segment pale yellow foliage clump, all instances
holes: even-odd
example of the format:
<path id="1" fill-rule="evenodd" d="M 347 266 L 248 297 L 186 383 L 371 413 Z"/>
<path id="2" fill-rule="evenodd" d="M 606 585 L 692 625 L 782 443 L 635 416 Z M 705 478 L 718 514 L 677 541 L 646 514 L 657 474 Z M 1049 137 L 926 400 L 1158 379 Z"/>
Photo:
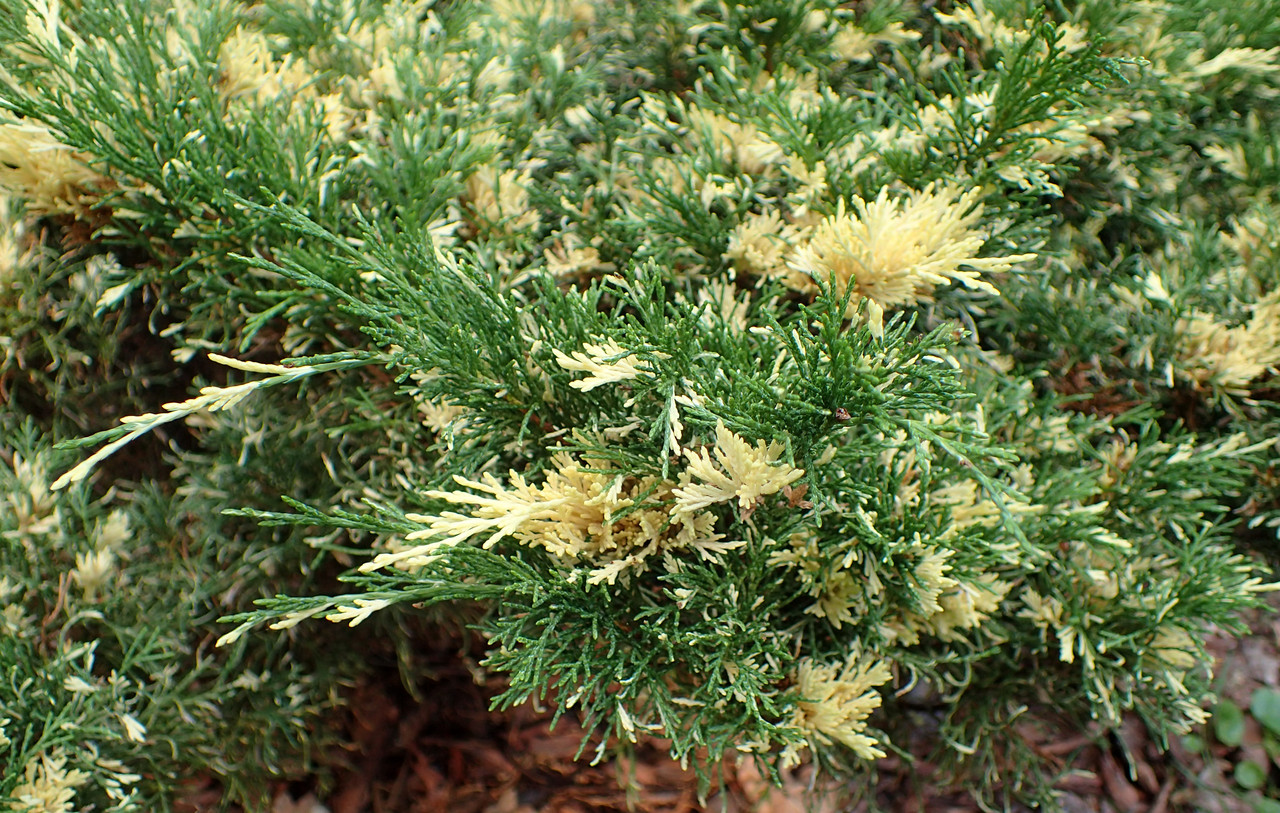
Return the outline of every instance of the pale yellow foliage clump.
<path id="1" fill-rule="evenodd" d="M 111 548 L 83 552 L 76 555 L 76 565 L 70 575 L 86 594 L 91 597 L 104 587 L 115 573 L 117 562 L 115 553 Z"/>
<path id="2" fill-rule="evenodd" d="M 1032 253 L 983 259 L 975 256 L 986 240 L 973 229 L 981 217 L 980 189 L 962 193 L 951 187 L 937 188 L 932 184 L 902 200 L 890 200 L 887 187 L 870 204 L 857 196 L 853 200 L 853 212 L 847 214 L 842 200 L 836 213 L 817 224 L 808 240 L 789 256 L 786 283 L 797 290 L 812 291 L 834 278 L 837 294 L 852 289 L 851 310 L 865 300 L 868 306 L 869 326 L 876 335 L 882 334 L 885 308 L 931 301 L 935 287 L 953 282 L 996 296 L 1000 292 L 979 274 L 1004 270 L 1035 257 Z"/>
<path id="3" fill-rule="evenodd" d="M 425 425 L 438 434 L 445 434 L 458 421 L 466 416 L 467 410 L 461 406 L 446 402 L 420 402 L 418 406 L 418 411 Z"/>
<path id="4" fill-rule="evenodd" d="M 687 450 L 688 466 L 681 476 L 681 486 L 673 491 L 680 513 L 694 513 L 715 504 L 736 500 L 743 515 L 749 514 L 763 497 L 780 491 L 803 476 L 804 471 L 779 461 L 785 448 L 781 443 L 759 441 L 753 446 L 721 425 L 717 426 L 714 461 L 706 449 Z"/>
<path id="5" fill-rule="evenodd" d="M 761 276 L 785 276 L 788 272 L 786 261 L 787 255 L 807 234 L 808 230 L 785 222 L 776 210 L 764 213 L 748 215 L 731 233 L 725 257 L 732 261 L 738 270 Z"/>
<path id="6" fill-rule="evenodd" d="M 10 202 L 5 194 L 0 194 L 0 285 L 5 285 L 17 279 L 17 273 L 24 264 L 24 253 L 20 239 L 22 235 L 20 222 L 9 214 Z M 0 338 L 0 350 L 4 349 L 4 340 Z"/>
<path id="7" fill-rule="evenodd" d="M 598 247 L 592 244 L 583 244 L 576 234 L 568 232 L 551 248 L 545 249 L 543 254 L 548 272 L 557 277 L 562 278 L 583 275 L 595 272 L 609 272 L 617 270 L 613 262 L 607 262 L 601 257 Z"/>
<path id="8" fill-rule="evenodd" d="M 707 304 L 708 308 L 703 314 L 703 323 L 714 324 L 714 314 L 733 330 L 739 333 L 748 330 L 749 299 L 738 297 L 736 287 L 731 283 L 717 280 L 710 282 L 698 292 L 698 302 Z"/>
<path id="9" fill-rule="evenodd" d="M 753 124 L 736 122 L 721 114 L 690 105 L 686 111 L 686 121 L 691 130 L 708 138 L 714 153 L 724 161 L 735 165 L 748 175 L 762 175 L 784 160 L 786 154 L 772 139 Z"/>
<path id="10" fill-rule="evenodd" d="M 933 16 L 942 24 L 967 27 L 976 38 L 983 49 L 996 48 L 1007 51 L 1017 50 L 1032 34 L 1025 25 L 1014 27 L 988 8 L 983 0 L 971 0 L 966 4 L 957 4 L 950 14 L 934 11 Z M 1079 51 L 1088 45 L 1087 32 L 1080 27 L 1065 21 L 1058 26 L 1061 38 L 1057 46 L 1068 53 Z"/>
<path id="11" fill-rule="evenodd" d="M 56 531 L 60 524 L 57 504 L 49 484 L 47 460 L 38 456 L 33 459 L 25 459 L 17 451 L 13 455 L 12 467 L 17 486 L 8 490 L 7 494 L 0 495 L 0 510 L 6 510 L 15 519 L 18 535 L 31 537 L 48 534 Z"/>
<path id="12" fill-rule="evenodd" d="M 993 574 L 982 574 L 969 583 L 961 582 L 940 596 L 937 601 L 941 611 L 929 617 L 922 627 L 941 641 L 957 641 L 963 638 L 962 631 L 978 627 L 995 612 L 1013 585 L 1001 580 Z"/>
<path id="13" fill-rule="evenodd" d="M 433 0 L 392 0 L 383 7 L 383 13 L 374 20 L 360 19 L 354 4 L 348 3 L 349 15 L 334 30 L 367 61 L 367 70 L 343 77 L 342 81 L 348 96 L 358 108 L 375 108 L 379 96 L 405 101 L 405 92 L 396 63 L 412 60 L 418 49 L 441 33 L 442 27 L 432 8 Z M 447 59 L 440 59 L 434 67 L 448 75 Z"/>
<path id="14" fill-rule="evenodd" d="M 843 551 L 830 551 L 824 556 L 813 533 L 792 533 L 788 545 L 779 548 L 770 555 L 768 562 L 771 566 L 794 570 L 813 601 L 806 613 L 826 620 L 836 630 L 866 614 L 870 606 L 882 604 L 884 585 L 875 563 L 879 557 L 857 547 L 857 540 L 851 540 Z M 828 556 L 833 557 L 831 566 L 826 563 Z M 837 562 L 834 557 L 843 555 Z"/>
<path id="15" fill-rule="evenodd" d="M 876 32 L 869 32 L 855 24 L 851 23 L 841 26 L 832 40 L 832 51 L 841 58 L 853 62 L 864 62 L 873 58 L 875 46 L 882 44 L 896 46 L 919 40 L 921 33 L 905 29 L 901 22 L 894 22 Z"/>
<path id="16" fill-rule="evenodd" d="M 1231 394 L 1248 395 L 1250 384 L 1280 364 L 1280 296 L 1273 295 L 1255 306 L 1251 318 L 1244 324 L 1231 328 L 1208 314 L 1196 311 L 1190 318 L 1179 320 L 1177 327 L 1179 338 L 1179 360 L 1182 373 L 1199 385 L 1213 386 Z"/>
<path id="17" fill-rule="evenodd" d="M 706 558 L 744 545 L 743 540 L 723 541 L 723 534 L 715 532 L 716 517 L 704 509 L 721 502 L 736 501 L 745 515 L 754 509 L 758 500 L 802 476 L 803 471 L 778 462 L 781 445 L 758 442 L 754 447 L 722 426 L 718 427 L 714 461 L 704 450 L 686 452 L 691 463 L 676 483 L 653 476 L 628 476 L 608 460 L 578 458 L 567 452 L 556 453 L 542 484 L 530 484 L 520 472 L 510 472 L 505 483 L 488 473 L 477 480 L 454 476 L 464 490 L 427 492 L 428 496 L 468 508 L 467 512 L 447 511 L 437 515 L 408 515 L 427 526 L 406 536 L 407 541 L 430 539 L 434 541 L 381 554 L 361 568 L 367 572 L 389 566 L 407 569 L 423 566 L 438 556 L 442 548 L 478 539 L 486 549 L 509 537 L 524 546 L 540 548 L 561 559 L 568 566 L 587 565 L 589 583 L 613 583 L 620 577 L 645 570 L 649 557 L 679 550 L 695 550 Z"/>
<path id="18" fill-rule="evenodd" d="M 596 21 L 596 10 L 594 4 L 588 0 L 493 0 L 487 5 L 495 20 L 486 23 L 485 33 L 493 35 L 499 43 L 507 46 L 520 42 L 525 26 L 535 25 L 541 28 L 558 21 L 572 21 L 580 34 Z"/>
<path id="19" fill-rule="evenodd" d="M 853 623 L 855 619 L 854 610 L 865 608 L 866 602 L 867 585 L 859 578 L 861 574 L 845 570 L 839 570 L 826 579 L 812 606 L 806 609 L 807 613 L 827 620 L 833 628 L 840 629 L 843 624 Z"/>
<path id="20" fill-rule="evenodd" d="M 1160 662 L 1179 673 L 1184 674 L 1199 663 L 1197 649 L 1191 635 L 1183 628 L 1166 624 L 1158 628 L 1151 644 L 1152 653 Z"/>
<path id="21" fill-rule="evenodd" d="M 60 140 L 43 124 L 29 120 L 0 122 L 0 190 L 25 202 L 27 213 L 38 216 L 66 214 L 81 217 L 100 204 L 104 193 L 115 187 L 115 183 L 90 167 L 88 156 L 78 152 Z"/>
<path id="22" fill-rule="evenodd" d="M 1195 77 L 1202 78 L 1215 75 L 1225 70 L 1235 70 L 1252 73 L 1273 74 L 1280 70 L 1280 46 L 1265 50 L 1247 47 L 1238 47 L 1225 49 L 1211 59 L 1204 60 L 1202 51 L 1197 51 L 1189 61 L 1191 63 L 1190 72 Z"/>
<path id="23" fill-rule="evenodd" d="M 912 553 L 917 557 L 912 575 L 918 602 L 926 613 L 936 614 L 945 612 L 941 599 L 960 586 L 959 582 L 945 575 L 952 569 L 949 561 L 954 551 L 923 545 L 917 540 L 912 546 Z"/>
<path id="24" fill-rule="evenodd" d="M 626 477 L 606 460 L 580 461 L 566 451 L 553 456 L 552 467 L 542 485 L 530 485 L 520 473 L 510 472 L 505 485 L 488 473 L 479 480 L 453 478 L 468 491 L 428 491 L 428 496 L 471 507 L 467 513 L 447 511 L 437 516 L 410 515 L 410 519 L 428 524 L 426 529 L 408 535 L 407 540 L 441 537 L 434 543 L 377 557 L 363 569 L 370 570 L 393 564 L 410 567 L 424 563 L 443 545 L 453 545 L 483 536 L 482 546 L 490 547 L 508 536 L 525 546 L 541 548 L 569 563 L 583 557 L 592 567 L 588 582 L 614 582 L 622 572 L 642 567 L 648 555 L 688 547 L 709 553 L 741 544 L 719 545 L 722 535 L 714 532 L 715 516 L 704 513 L 675 513 L 671 509 L 673 483 L 653 477 Z"/>
<path id="25" fill-rule="evenodd" d="M 44 52 L 56 54 L 73 68 L 77 65 L 80 53 L 85 45 L 83 39 L 62 20 L 60 0 L 31 0 L 23 18 L 23 25 L 31 42 L 20 42 L 7 45 L 11 54 L 31 65 L 46 66 L 51 62 Z"/>
<path id="26" fill-rule="evenodd" d="M 875 688 L 891 680 L 892 675 L 888 664 L 871 656 L 864 656 L 858 648 L 853 650 L 843 664 L 820 664 L 809 658 L 801 659 L 796 669 L 796 684 L 800 697 L 790 723 L 805 733 L 810 743 L 828 745 L 839 742 L 864 759 L 882 758 L 886 755 L 875 738 L 865 733 L 868 718 L 881 704 L 881 697 Z M 804 746 L 793 746 L 783 752 L 783 764 L 788 767 L 797 764 Z"/>
<path id="27" fill-rule="evenodd" d="M 570 387 L 586 392 L 605 384 L 635 379 L 643 375 L 652 376 L 651 370 L 638 364 L 632 353 L 611 338 L 603 342 L 584 344 L 582 351 L 566 354 L 556 348 L 553 352 L 558 365 L 569 371 L 591 373 L 587 378 L 571 382 Z M 660 359 L 668 358 L 667 354 L 652 351 L 653 356 Z"/>
<path id="28" fill-rule="evenodd" d="M 1006 500 L 999 504 L 985 496 L 979 484 L 971 480 L 963 480 L 937 488 L 929 493 L 929 503 L 947 507 L 949 515 L 949 524 L 939 535 L 940 539 L 947 540 L 968 529 L 975 527 L 991 528 L 998 524 L 1003 514 L 1033 514 L 1042 511 L 1043 507 L 1028 503 Z"/>
<path id="29" fill-rule="evenodd" d="M 117 551 L 130 534 L 128 516 L 123 510 L 114 510 L 105 521 L 98 523 L 93 534 L 93 549 L 76 554 L 76 565 L 70 573 L 71 577 L 90 599 L 111 582 L 117 571 L 118 558 Z"/>
<path id="30" fill-rule="evenodd" d="M 828 167 L 825 161 L 815 161 L 812 167 L 797 156 L 789 156 L 783 171 L 795 185 L 794 189 L 786 195 L 785 201 L 793 211 L 796 220 L 807 219 L 811 213 L 811 208 L 827 198 L 830 190 L 828 179 Z"/>
<path id="31" fill-rule="evenodd" d="M 926 635 L 942 641 L 959 641 L 965 639 L 967 631 L 979 628 L 997 609 L 1012 586 L 994 574 L 988 573 L 965 579 L 954 579 L 944 575 L 945 558 L 935 555 L 924 560 L 916 568 L 915 575 L 921 582 L 924 597 L 932 600 L 932 606 L 923 607 L 920 613 L 912 612 L 882 625 L 881 632 L 888 639 L 905 646 L 915 645 Z"/>
<path id="32" fill-rule="evenodd" d="M 249 96 L 264 99 L 275 98 L 286 92 L 296 93 L 315 79 L 309 69 L 289 55 L 276 63 L 269 41 L 262 32 L 238 26 L 222 44 L 219 53 L 219 68 L 221 72 L 219 89 L 224 99 L 236 99 Z"/>
<path id="33" fill-rule="evenodd" d="M 1025 588 L 1019 597 L 1025 607 L 1018 611 L 1017 615 L 1028 620 L 1038 628 L 1043 639 L 1050 630 L 1054 631 L 1063 626 L 1064 622 L 1063 618 L 1064 606 L 1059 600 L 1051 596 L 1043 596 L 1032 588 Z M 1065 662 L 1070 660 L 1064 653 L 1061 658 Z"/>
<path id="34" fill-rule="evenodd" d="M 312 103 L 319 106 L 330 137 L 340 138 L 354 122 L 357 113 L 346 105 L 339 93 L 320 94 L 317 88 L 318 77 L 314 69 L 304 61 L 287 54 L 278 62 L 273 55 L 270 40 L 260 31 L 238 27 L 222 44 L 219 54 L 220 83 L 219 90 L 225 100 L 248 100 L 255 104 L 266 104 L 281 100 L 287 101 L 291 111 L 303 104 Z"/>
<path id="35" fill-rule="evenodd" d="M 540 216 L 538 210 L 531 205 L 528 190 L 531 179 L 529 173 L 510 169 L 501 170 L 491 165 L 485 165 L 470 175 L 466 180 L 464 198 L 475 217 L 479 229 L 507 235 L 513 235 L 533 228 L 538 224 Z"/>
<path id="36" fill-rule="evenodd" d="M 933 15 L 941 24 L 967 27 L 985 50 L 995 47 L 1015 48 L 1027 38 L 1027 32 L 1014 29 L 987 9 L 984 0 L 972 0 L 971 3 L 959 5 L 949 14 L 934 10 Z"/>
<path id="37" fill-rule="evenodd" d="M 6 809 L 12 813 L 70 813 L 74 808 L 73 803 L 76 789 L 84 785 L 91 778 L 83 771 L 66 768 L 67 757 L 60 749 L 28 761 L 24 769 L 24 781 L 10 792 L 11 800 Z"/>

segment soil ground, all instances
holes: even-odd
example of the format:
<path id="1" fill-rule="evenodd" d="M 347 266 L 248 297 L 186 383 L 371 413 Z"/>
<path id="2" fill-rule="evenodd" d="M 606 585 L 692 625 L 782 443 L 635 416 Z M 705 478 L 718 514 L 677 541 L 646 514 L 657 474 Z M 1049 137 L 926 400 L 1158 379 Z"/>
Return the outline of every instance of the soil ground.
<path id="1" fill-rule="evenodd" d="M 395 672 L 358 686 L 349 696 L 342 724 L 348 748 L 331 756 L 335 782 L 318 797 L 305 783 L 279 787 L 273 813 L 589 813 L 593 811 L 635 811 L 639 813 L 691 813 L 704 810 L 731 813 L 833 813 L 866 809 L 840 803 L 840 787 L 816 783 L 805 767 L 788 776 L 782 788 L 770 786 L 748 760 L 723 767 L 724 787 L 700 803 L 693 773 L 668 759 L 660 742 L 643 744 L 627 765 L 612 759 L 590 766 L 591 752 L 576 760 L 583 731 L 567 716 L 552 727 L 550 713 L 528 704 L 501 712 L 487 708 L 495 687 L 477 685 L 474 667 L 443 651 L 433 680 L 416 702 L 403 689 Z M 1059 786 L 1067 813 L 1251 813 L 1254 809 L 1231 778 L 1236 763 L 1250 758 L 1277 770 L 1262 750 L 1262 728 L 1246 713 L 1245 741 L 1236 749 L 1219 745 L 1207 730 L 1176 741 L 1162 754 L 1136 719 L 1112 736 L 1090 737 L 1088 732 L 1064 731 L 1037 746 L 1073 769 Z M 1254 689 L 1280 686 L 1280 614 L 1259 611 L 1247 619 L 1252 633 L 1240 640 L 1212 634 L 1207 644 L 1217 659 L 1218 694 L 1247 710 Z M 885 810 L 966 813 L 980 809 L 961 789 L 919 786 L 891 762 L 884 765 L 875 795 Z M 1273 594 L 1272 607 L 1280 611 L 1280 598 Z"/>

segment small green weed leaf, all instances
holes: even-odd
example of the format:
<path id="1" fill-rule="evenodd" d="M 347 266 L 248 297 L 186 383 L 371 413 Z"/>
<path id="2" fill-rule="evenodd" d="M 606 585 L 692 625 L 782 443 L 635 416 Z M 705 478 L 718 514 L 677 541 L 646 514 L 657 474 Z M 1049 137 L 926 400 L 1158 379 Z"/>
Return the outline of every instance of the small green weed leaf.
<path id="1" fill-rule="evenodd" d="M 1234 777 L 1237 784 L 1248 790 L 1255 790 L 1263 786 L 1267 777 L 1267 771 L 1264 767 L 1253 761 L 1244 761 L 1235 766 Z"/>
<path id="2" fill-rule="evenodd" d="M 1213 719 L 1214 736 L 1223 744 L 1230 747 L 1238 747 L 1242 742 L 1245 728 L 1243 712 L 1239 706 L 1230 700 L 1223 700 L 1215 707 Z"/>
<path id="3" fill-rule="evenodd" d="M 1250 800 L 1251 805 L 1255 813 L 1280 813 L 1280 801 L 1275 800 L 1264 797 L 1257 797 Z"/>
<path id="4" fill-rule="evenodd" d="M 1261 688 L 1254 691 L 1251 700 L 1251 711 L 1253 715 L 1266 729 L 1274 734 L 1280 735 L 1280 692 L 1272 688 Z"/>
<path id="5" fill-rule="evenodd" d="M 1280 739 L 1269 731 L 1263 731 L 1263 746 L 1269 758 L 1275 761 L 1280 761 Z"/>

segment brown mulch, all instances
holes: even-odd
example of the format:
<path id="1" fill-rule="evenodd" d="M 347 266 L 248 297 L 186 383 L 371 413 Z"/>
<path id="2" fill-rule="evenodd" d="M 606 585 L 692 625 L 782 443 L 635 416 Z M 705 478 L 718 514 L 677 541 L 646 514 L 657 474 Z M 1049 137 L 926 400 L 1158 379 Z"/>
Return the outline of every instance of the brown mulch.
<path id="1" fill-rule="evenodd" d="M 324 801 L 331 813 L 437 813 L 586 813 L 590 811 L 636 811 L 640 813 L 683 813 L 701 810 L 694 774 L 671 761 L 656 743 L 639 745 L 635 760 L 623 765 L 612 759 L 591 766 L 596 740 L 583 747 L 584 731 L 567 715 L 551 728 L 552 713 L 527 704 L 502 712 L 487 709 L 493 688 L 477 685 L 470 672 L 459 666 L 437 672 L 438 679 L 419 703 L 406 703 L 399 688 L 369 682 L 357 688 L 348 702 L 349 732 L 354 743 L 348 767 L 338 773 L 335 790 Z M 732 809 L 751 809 L 736 803 Z M 732 783 L 740 794 L 741 782 Z"/>
<path id="2" fill-rule="evenodd" d="M 584 813 L 595 811 L 634 811 L 638 813 L 692 813 L 705 810 L 732 813 L 839 813 L 866 808 L 841 805 L 838 786 L 814 787 L 809 769 L 801 768 L 779 788 L 771 786 L 748 759 L 722 767 L 722 784 L 700 803 L 694 773 L 671 761 L 660 742 L 641 744 L 630 762 L 609 759 L 590 765 L 596 742 L 591 741 L 578 759 L 584 731 L 567 715 L 551 726 L 552 713 L 527 704 L 504 711 L 488 710 L 495 686 L 477 684 L 478 670 L 456 657 L 456 650 L 434 659 L 434 681 L 424 684 L 418 701 L 407 695 L 394 669 L 353 689 L 341 723 L 347 748 L 329 760 L 336 766 L 331 787 L 307 789 L 281 787 L 272 813 Z M 1252 806 L 1233 789 L 1232 769 L 1243 758 L 1267 764 L 1258 723 L 1246 714 L 1248 727 L 1242 747 L 1230 750 L 1204 735 L 1205 749 L 1191 753 L 1179 739 L 1163 754 L 1136 718 L 1110 738 L 1063 730 L 1049 735 L 1021 730 L 1010 735 L 1032 738 L 1038 750 L 1069 770 L 1058 786 L 1068 813 L 1252 813 Z M 1280 686 L 1280 621 L 1273 613 L 1256 613 L 1248 619 L 1252 633 L 1240 640 L 1214 635 L 1206 642 L 1219 661 L 1219 694 L 1247 709 L 1254 688 Z M 963 790 L 919 785 L 886 760 L 874 795 L 885 810 L 972 813 L 979 809 Z M 927 777 L 928 766 L 916 766 Z"/>

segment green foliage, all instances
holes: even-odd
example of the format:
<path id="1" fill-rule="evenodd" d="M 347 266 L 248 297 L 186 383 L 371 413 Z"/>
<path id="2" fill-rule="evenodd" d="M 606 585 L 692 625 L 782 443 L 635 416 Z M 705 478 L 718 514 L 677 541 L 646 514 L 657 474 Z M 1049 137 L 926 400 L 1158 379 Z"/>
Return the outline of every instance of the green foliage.
<path id="1" fill-rule="evenodd" d="M 1280 693 L 1273 689 L 1256 689 L 1251 698 L 1250 709 L 1251 714 L 1273 735 L 1280 735 Z"/>
<path id="2" fill-rule="evenodd" d="M 1213 721 L 1215 735 L 1219 742 L 1229 747 L 1238 747 L 1243 740 L 1245 723 L 1243 712 L 1238 705 L 1231 701 L 1227 700 L 1221 702 L 1215 707 Z"/>
<path id="3" fill-rule="evenodd" d="M 261 806 L 268 780 L 307 770 L 318 718 L 363 666 L 333 641 L 360 623 L 399 636 L 377 613 L 455 610 L 485 638 L 498 708 L 533 700 L 579 718 L 598 757 L 658 736 L 709 785 L 718 760 L 750 754 L 774 777 L 806 761 L 836 775 L 867 776 L 887 753 L 929 761 L 987 805 L 1054 804 L 1054 777 L 1028 731 L 1141 718 L 1160 744 L 1206 718 L 1212 680 L 1203 632 L 1234 629 L 1270 586 L 1247 548 L 1271 549 L 1280 517 L 1274 374 L 1280 363 L 1274 81 L 1279 15 L 1214 0 L 1176 6 L 995 2 L 924 8 L 905 2 L 612 3 L 559 0 L 465 3 L 270 0 L 261 4 L 0 0 L 0 397 L 0 556 L 0 664 L 0 795 L 70 792 L 78 808 L 171 809 L 184 778 L 217 775 L 232 801 Z M 1244 712 L 1223 701 L 1213 719 L 1217 738 L 1239 742 Z M 1276 715 L 1267 694 L 1251 711 L 1266 727 Z"/>

